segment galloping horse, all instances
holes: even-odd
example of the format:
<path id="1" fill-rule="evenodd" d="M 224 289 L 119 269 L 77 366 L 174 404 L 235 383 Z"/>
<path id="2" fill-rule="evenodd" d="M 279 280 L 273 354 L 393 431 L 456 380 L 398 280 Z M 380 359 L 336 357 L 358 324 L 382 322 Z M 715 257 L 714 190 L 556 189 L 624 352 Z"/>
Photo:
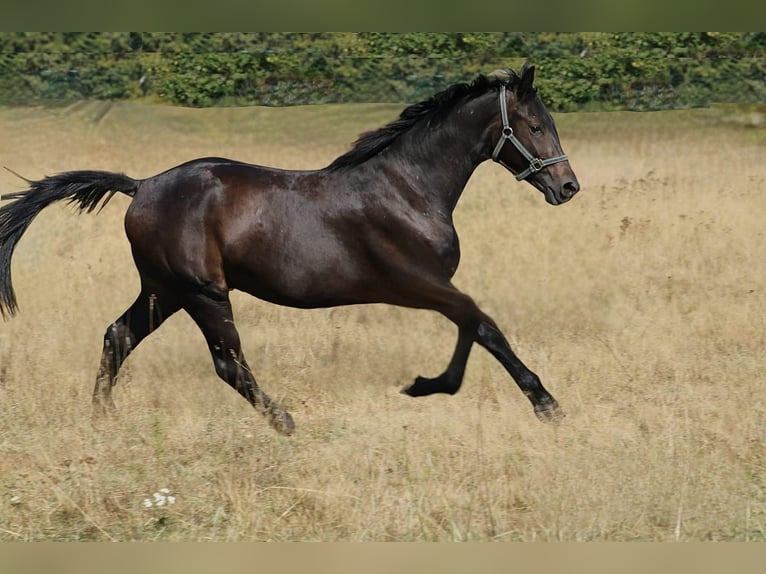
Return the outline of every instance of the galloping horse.
<path id="1" fill-rule="evenodd" d="M 457 346 L 446 370 L 434 379 L 420 377 L 401 391 L 413 397 L 459 391 L 471 348 L 476 341 L 502 364 L 532 404 L 539 419 L 555 422 L 559 404 L 515 354 L 495 322 L 451 283 L 461 253 L 451 214 L 476 166 L 490 158 L 539 190 L 551 205 L 566 203 L 579 189 L 579 183 L 562 150 L 554 123 L 533 86 L 534 67 L 524 64 L 519 75 L 507 69 L 452 86 L 425 101 L 408 107 L 390 124 L 361 136 L 349 151 L 321 170 L 289 171 L 218 158 L 196 159 L 144 180 L 104 171 L 71 171 L 29 182 L 30 189 L 2 196 L 15 201 L 0 209 L 0 311 L 5 319 L 18 311 L 9 269 L 14 248 L 31 221 L 45 206 L 64 199 L 89 212 L 105 205 L 116 191 L 132 197 L 124 223 L 142 288 L 135 302 L 105 331 L 102 356 L 92 399 L 96 414 L 114 409 L 111 391 L 121 364 L 143 339 L 178 310 L 184 309 L 204 333 L 217 375 L 247 399 L 283 435 L 294 432 L 294 419 L 258 387 L 243 354 L 228 295 L 233 288 L 274 303 L 303 309 L 367 303 L 381 303 L 438 311 L 458 326 Z"/>

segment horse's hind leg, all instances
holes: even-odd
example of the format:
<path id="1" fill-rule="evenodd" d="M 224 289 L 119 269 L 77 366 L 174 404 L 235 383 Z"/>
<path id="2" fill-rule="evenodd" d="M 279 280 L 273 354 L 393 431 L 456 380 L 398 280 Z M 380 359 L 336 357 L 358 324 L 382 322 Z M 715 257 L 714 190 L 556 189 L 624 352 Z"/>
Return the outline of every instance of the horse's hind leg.
<path id="1" fill-rule="evenodd" d="M 274 429 L 287 436 L 293 433 L 295 426 L 291 415 L 283 410 L 259 388 L 247 364 L 241 349 L 239 336 L 233 320 L 233 315 L 228 295 L 216 293 L 212 294 L 198 293 L 184 300 L 183 307 L 203 332 L 213 359 L 215 370 L 218 376 L 242 395 L 257 410 L 265 416 Z"/>
<path id="2" fill-rule="evenodd" d="M 160 297 L 143 288 L 137 299 L 119 318 L 106 329 L 102 355 L 93 395 L 94 414 L 99 415 L 106 414 L 115 409 L 111 394 L 119 369 L 127 357 L 146 336 L 161 325 L 163 321 L 178 310 L 180 306 L 169 297 Z"/>

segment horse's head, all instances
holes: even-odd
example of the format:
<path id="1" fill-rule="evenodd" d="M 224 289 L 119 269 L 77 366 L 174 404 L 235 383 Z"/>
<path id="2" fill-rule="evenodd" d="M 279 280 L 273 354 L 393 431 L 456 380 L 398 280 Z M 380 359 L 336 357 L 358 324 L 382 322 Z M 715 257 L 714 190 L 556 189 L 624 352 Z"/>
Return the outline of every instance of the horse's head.
<path id="1" fill-rule="evenodd" d="M 519 77 L 513 72 L 497 72 L 492 75 L 505 74 L 507 81 L 502 82 L 500 88 L 499 119 L 497 125 L 497 143 L 493 149 L 492 159 L 508 168 L 520 180 L 526 180 L 544 194 L 549 204 L 558 205 L 567 202 L 580 190 L 578 181 L 561 146 L 553 119 L 543 104 L 533 86 L 534 66 L 523 65 Z"/>

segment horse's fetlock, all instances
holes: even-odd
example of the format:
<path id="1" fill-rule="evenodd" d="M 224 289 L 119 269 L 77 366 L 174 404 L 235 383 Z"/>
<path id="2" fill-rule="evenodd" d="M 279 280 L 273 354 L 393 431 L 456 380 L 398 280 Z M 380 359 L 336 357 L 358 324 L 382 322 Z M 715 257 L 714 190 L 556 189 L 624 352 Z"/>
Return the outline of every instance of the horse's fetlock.
<path id="1" fill-rule="evenodd" d="M 519 378 L 518 383 L 521 388 L 524 389 L 524 393 L 528 395 L 536 395 L 541 386 L 542 386 L 540 378 L 535 374 L 531 372 L 522 374 Z"/>

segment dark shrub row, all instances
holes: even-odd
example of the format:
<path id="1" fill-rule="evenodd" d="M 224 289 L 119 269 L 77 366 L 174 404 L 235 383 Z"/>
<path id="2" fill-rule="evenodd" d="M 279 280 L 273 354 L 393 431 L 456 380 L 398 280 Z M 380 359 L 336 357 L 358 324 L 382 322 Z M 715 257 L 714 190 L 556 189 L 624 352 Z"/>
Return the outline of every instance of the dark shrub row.
<path id="1" fill-rule="evenodd" d="M 470 80 L 477 74 L 501 67 L 518 68 L 525 59 L 538 66 L 538 85 L 545 100 L 554 110 L 603 109 L 658 109 L 706 105 L 711 102 L 765 102 L 766 94 L 766 33 L 700 33 L 137 33 L 0 33 L 0 103 L 27 103 L 89 99 L 149 98 L 177 105 L 200 106 L 244 104 L 281 105 L 329 102 L 413 102 L 424 98 L 454 82 Z"/>

